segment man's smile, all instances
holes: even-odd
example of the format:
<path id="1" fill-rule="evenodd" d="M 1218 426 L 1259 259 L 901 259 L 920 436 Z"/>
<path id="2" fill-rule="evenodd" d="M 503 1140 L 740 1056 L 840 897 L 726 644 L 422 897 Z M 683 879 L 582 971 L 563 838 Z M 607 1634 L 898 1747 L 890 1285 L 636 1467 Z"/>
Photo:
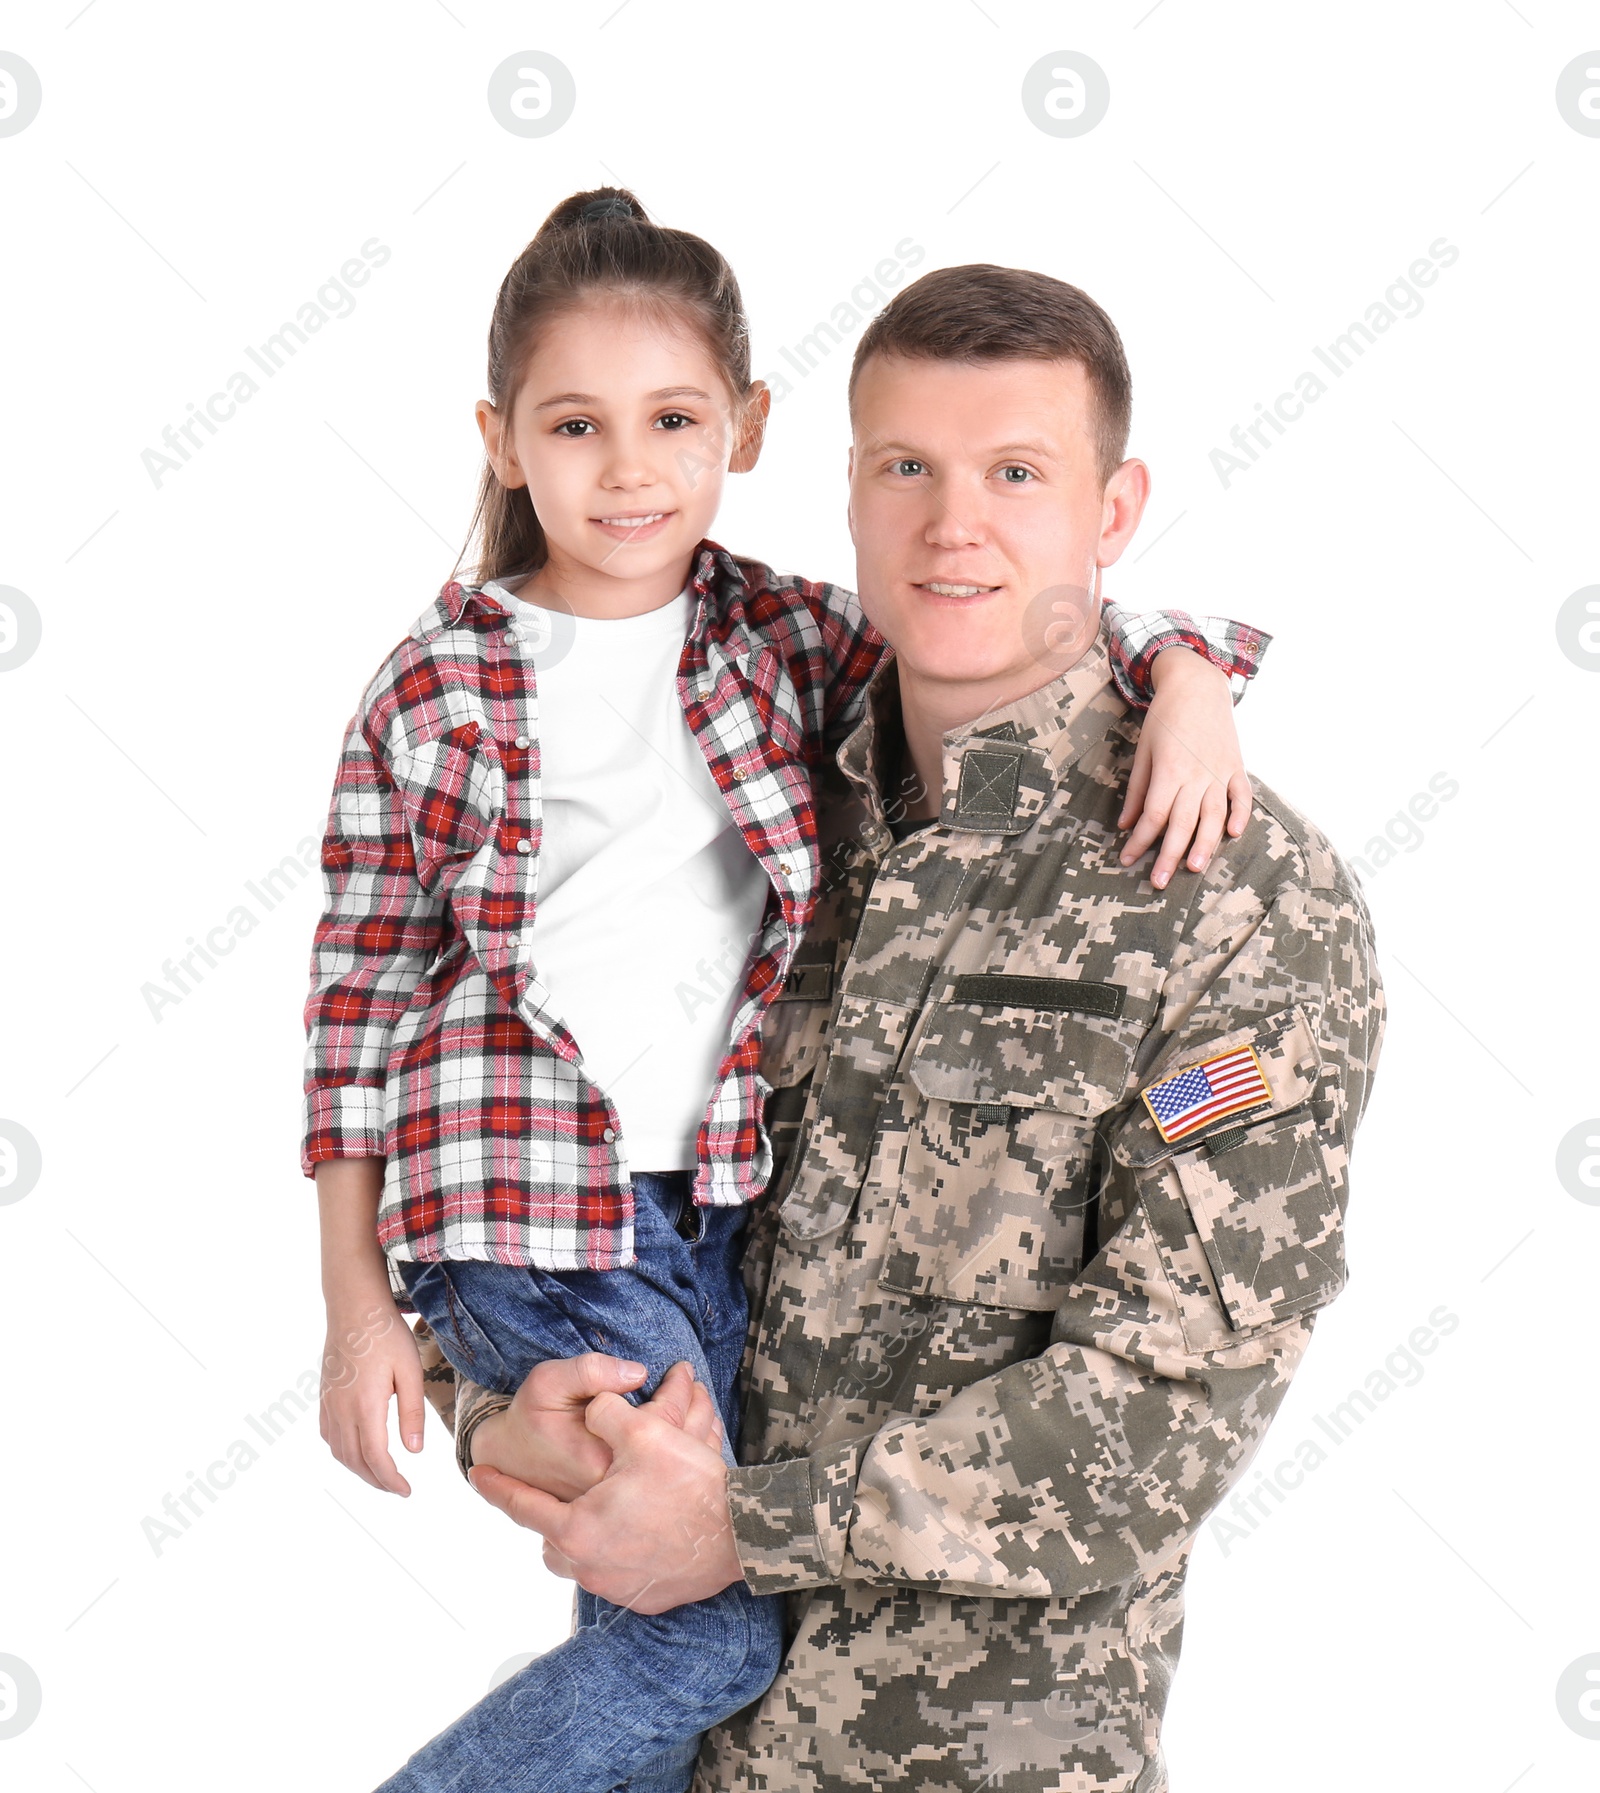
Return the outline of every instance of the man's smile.
<path id="1" fill-rule="evenodd" d="M 916 589 L 937 597 L 959 599 L 968 599 L 989 595 L 1001 589 L 998 585 L 937 581 L 913 582 Z"/>

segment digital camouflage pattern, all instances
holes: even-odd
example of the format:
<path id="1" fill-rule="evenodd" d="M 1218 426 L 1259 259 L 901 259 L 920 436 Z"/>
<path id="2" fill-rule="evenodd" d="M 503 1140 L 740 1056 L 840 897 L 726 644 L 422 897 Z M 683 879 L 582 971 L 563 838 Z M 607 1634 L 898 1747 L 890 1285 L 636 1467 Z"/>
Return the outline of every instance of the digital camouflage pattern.
<path id="1" fill-rule="evenodd" d="M 894 845 L 879 796 L 894 730 L 891 673 L 820 802 L 833 880 L 766 1031 L 764 1068 L 779 1121 L 808 1088 L 798 1137 L 748 1257 L 755 1309 L 742 1459 L 730 1491 L 741 1557 L 757 1590 L 790 1589 L 790 1651 L 768 1696 L 707 1739 L 697 1789 L 1164 1790 L 1159 1727 L 1179 1648 L 1187 1558 L 1200 1526 L 1243 1471 L 1282 1399 L 1320 1308 L 1341 1290 L 1349 1147 L 1382 1041 L 1383 1003 L 1366 907 L 1322 834 L 1264 787 L 1245 835 L 1157 892 L 1141 866 L 1121 868 L 1116 820 L 1140 725 L 1111 685 L 1103 643 L 1057 682 L 947 739 L 940 821 Z M 1272 1100 L 1172 1147 L 1163 1142 L 1138 1092 L 1183 1067 L 1245 1043 L 1255 1047 Z"/>
<path id="2" fill-rule="evenodd" d="M 1197 1530 L 1249 1464 L 1305 1350 L 1317 1311 L 1341 1289 L 1349 1149 L 1381 1045 L 1384 1008 L 1366 909 L 1349 873 L 1321 833 L 1261 785 L 1247 831 L 1157 892 L 1145 861 L 1123 869 L 1116 821 L 1140 725 L 1111 683 L 1105 640 L 1050 686 L 947 737 L 939 822 L 895 844 L 879 794 L 896 730 L 892 667 L 819 798 L 828 887 L 764 1037 L 769 1132 L 786 1165 L 757 1218 L 746 1262 L 753 1303 L 742 1463 L 729 1482 L 733 1523 L 750 1585 L 789 1593 L 789 1653 L 769 1694 L 707 1737 L 694 1789 L 810 1793 L 890 1787 L 942 1793 L 1166 1793 L 1159 1729 L 1182 1634 L 1184 1575 Z M 1172 1146 L 1163 1142 L 1138 1092 L 1191 1064 L 1246 1043 L 1256 1050 L 1272 1099 Z M 481 1392 L 465 1389 L 461 1423 L 488 1410 Z"/>

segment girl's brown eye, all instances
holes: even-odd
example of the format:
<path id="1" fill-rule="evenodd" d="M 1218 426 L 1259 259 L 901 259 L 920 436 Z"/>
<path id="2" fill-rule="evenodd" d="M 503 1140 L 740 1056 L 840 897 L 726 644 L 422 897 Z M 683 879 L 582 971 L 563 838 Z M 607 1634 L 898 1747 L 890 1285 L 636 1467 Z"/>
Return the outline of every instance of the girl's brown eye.
<path id="1" fill-rule="evenodd" d="M 574 436 L 592 431 L 593 427 L 587 420 L 576 419 L 565 421 L 557 427 L 557 433 L 562 433 Z"/>

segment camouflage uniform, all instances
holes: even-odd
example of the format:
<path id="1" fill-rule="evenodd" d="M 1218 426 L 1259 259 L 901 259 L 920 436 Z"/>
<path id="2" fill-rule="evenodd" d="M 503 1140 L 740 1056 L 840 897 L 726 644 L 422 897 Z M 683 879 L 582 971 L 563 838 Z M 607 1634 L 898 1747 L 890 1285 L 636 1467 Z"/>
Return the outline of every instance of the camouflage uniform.
<path id="1" fill-rule="evenodd" d="M 939 821 L 895 844 L 879 792 L 898 721 L 891 668 L 819 795 L 829 887 L 764 1035 L 769 1129 L 785 1167 L 758 1215 L 746 1263 L 753 1299 L 743 1463 L 730 1480 L 731 1516 L 749 1583 L 761 1593 L 789 1589 L 790 1651 L 770 1692 L 706 1739 L 695 1791 L 875 1788 L 1164 1793 L 1159 1727 L 1180 1643 L 1187 1558 L 1199 1527 L 1248 1465 L 1306 1347 L 1317 1310 L 1341 1290 L 1348 1154 L 1383 1036 L 1383 999 L 1365 906 L 1347 869 L 1317 829 L 1261 785 L 1246 833 L 1157 892 L 1142 865 L 1123 869 L 1116 821 L 1140 725 L 1110 681 L 1105 639 L 1053 684 L 946 737 Z M 1241 1044 L 1252 1046 L 1271 1097 L 1173 1145 L 1164 1140 L 1140 1092 Z M 487 1409 L 464 1390 L 462 1427 Z"/>

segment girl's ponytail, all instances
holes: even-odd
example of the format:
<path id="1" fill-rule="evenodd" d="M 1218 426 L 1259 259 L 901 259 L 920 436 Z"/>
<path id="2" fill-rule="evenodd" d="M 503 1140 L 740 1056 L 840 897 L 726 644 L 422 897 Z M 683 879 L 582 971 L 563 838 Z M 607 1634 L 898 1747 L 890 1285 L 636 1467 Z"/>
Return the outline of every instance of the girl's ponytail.
<path id="1" fill-rule="evenodd" d="M 631 191 L 606 187 L 571 195 L 554 208 L 507 273 L 499 289 L 488 333 L 487 394 L 510 428 L 514 401 L 540 330 L 558 314 L 602 293 L 642 310 L 688 321 L 701 335 L 738 405 L 751 385 L 748 325 L 735 275 L 722 255 L 699 236 L 655 225 Z M 527 489 L 502 486 L 486 456 L 471 526 L 452 578 L 477 538 L 480 546 L 472 582 L 511 581 L 539 571 L 548 557 L 547 543 Z"/>

